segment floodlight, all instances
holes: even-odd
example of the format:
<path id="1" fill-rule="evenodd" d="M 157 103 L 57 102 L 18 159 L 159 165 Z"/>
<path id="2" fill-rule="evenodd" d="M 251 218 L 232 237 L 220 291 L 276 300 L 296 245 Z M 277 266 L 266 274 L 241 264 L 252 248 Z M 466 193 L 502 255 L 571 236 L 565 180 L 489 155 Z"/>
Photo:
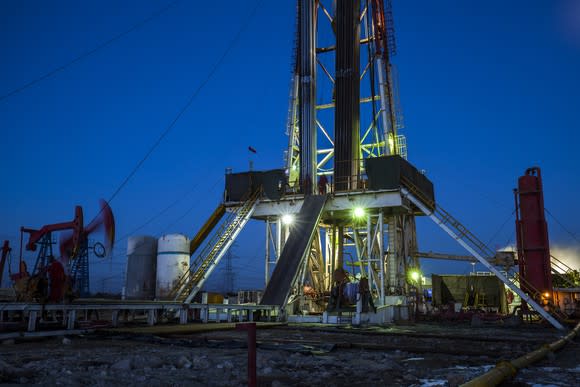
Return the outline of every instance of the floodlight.
<path id="1" fill-rule="evenodd" d="M 284 225 L 291 225 L 294 221 L 294 216 L 291 214 L 287 214 L 283 215 L 281 220 Z"/>
<path id="2" fill-rule="evenodd" d="M 420 272 L 416 270 L 412 270 L 410 273 L 410 276 L 413 281 L 418 282 L 421 276 Z"/>
<path id="3" fill-rule="evenodd" d="M 353 211 L 353 214 L 355 218 L 363 218 L 365 215 L 365 209 L 361 207 L 355 207 Z"/>

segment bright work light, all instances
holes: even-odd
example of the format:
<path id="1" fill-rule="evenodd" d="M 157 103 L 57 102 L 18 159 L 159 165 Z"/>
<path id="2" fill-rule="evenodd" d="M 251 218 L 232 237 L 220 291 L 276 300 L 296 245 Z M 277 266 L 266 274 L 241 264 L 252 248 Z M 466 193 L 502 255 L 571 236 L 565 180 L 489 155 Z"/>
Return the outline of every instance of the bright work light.
<path id="1" fill-rule="evenodd" d="M 417 270 L 413 270 L 410 272 L 410 276 L 411 278 L 414 282 L 418 282 L 421 276 L 420 272 Z"/>
<path id="2" fill-rule="evenodd" d="M 287 214 L 283 215 L 281 220 L 284 225 L 291 225 L 294 221 L 294 216 L 291 214 Z"/>
<path id="3" fill-rule="evenodd" d="M 360 207 L 355 207 L 353 211 L 353 214 L 355 218 L 362 218 L 365 216 L 365 212 L 364 208 Z"/>

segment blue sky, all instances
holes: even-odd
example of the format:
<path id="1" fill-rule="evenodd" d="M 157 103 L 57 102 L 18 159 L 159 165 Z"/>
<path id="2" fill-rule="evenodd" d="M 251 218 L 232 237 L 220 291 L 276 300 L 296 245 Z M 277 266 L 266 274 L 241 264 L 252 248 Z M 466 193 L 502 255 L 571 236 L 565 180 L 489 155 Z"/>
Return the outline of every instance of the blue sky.
<path id="1" fill-rule="evenodd" d="M 580 140 L 580 3 L 574 0 L 452 1 L 393 0 L 398 48 L 397 62 L 410 161 L 425 171 L 435 184 L 437 200 L 494 248 L 514 241 L 512 188 L 527 166 L 540 165 L 544 176 L 546 206 L 567 230 L 548 217 L 552 244 L 573 249 L 579 245 L 580 157 L 576 151 Z M 3 183 L 0 198 L 0 239 L 17 240 L 20 226 L 34 227 L 72 219 L 75 204 L 82 205 L 88 219 L 98 211 L 98 199 L 110 196 L 165 129 L 212 68 L 251 11 L 255 1 L 200 2 L 183 0 L 159 17 L 63 71 L 0 102 L 0 174 Z M 136 233 L 158 235 L 166 231 L 192 235 L 220 201 L 225 167 L 240 171 L 248 169 L 248 144 L 259 150 L 254 160 L 256 169 L 280 168 L 287 141 L 285 134 L 295 9 L 295 1 L 264 1 L 229 55 L 167 137 L 112 202 L 119 237 L 127 235 L 172 203 L 178 203 Z M 93 48 L 145 18 L 171 1 L 7 1 L 0 2 L 0 96 Z M 263 225 L 254 223 L 243 232 L 236 249 L 237 286 L 258 287 L 263 277 Z M 113 260 L 94 264 L 93 290 L 121 285 L 126 241 L 119 242 Z M 420 249 L 463 254 L 462 249 L 425 219 L 418 219 Z M 424 271 L 467 272 L 471 265 L 425 262 Z"/>

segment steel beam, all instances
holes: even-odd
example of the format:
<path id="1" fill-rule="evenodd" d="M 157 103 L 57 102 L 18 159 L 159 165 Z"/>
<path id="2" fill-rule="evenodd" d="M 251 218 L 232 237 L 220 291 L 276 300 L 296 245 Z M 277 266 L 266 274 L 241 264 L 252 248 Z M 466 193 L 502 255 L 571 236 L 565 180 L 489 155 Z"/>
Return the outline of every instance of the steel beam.
<path id="1" fill-rule="evenodd" d="M 299 0 L 299 20 L 298 24 L 299 34 L 298 66 L 299 88 L 299 109 L 300 165 L 300 178 L 301 188 L 310 190 L 307 194 L 313 193 L 316 185 L 316 157 L 317 141 L 316 118 L 316 38 L 317 0 Z"/>

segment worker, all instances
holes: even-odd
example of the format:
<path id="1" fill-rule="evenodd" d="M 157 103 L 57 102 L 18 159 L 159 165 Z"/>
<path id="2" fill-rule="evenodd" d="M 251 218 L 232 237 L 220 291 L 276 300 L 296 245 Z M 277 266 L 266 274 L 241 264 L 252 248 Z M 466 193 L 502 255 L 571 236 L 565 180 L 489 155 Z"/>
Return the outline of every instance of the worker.
<path id="1" fill-rule="evenodd" d="M 477 306 L 475 305 L 476 301 L 476 291 L 473 285 L 470 285 L 468 292 L 467 301 L 466 306 Z"/>
<path id="2" fill-rule="evenodd" d="M 322 195 L 326 194 L 328 181 L 327 177 L 324 174 L 320 176 L 318 184 L 319 192 L 320 195 Z"/>
<path id="3" fill-rule="evenodd" d="M 303 180 L 303 194 L 306 195 L 306 196 L 311 194 L 312 193 L 311 191 L 312 183 L 311 178 L 309 174 L 306 174 L 305 178 Z"/>
<path id="4" fill-rule="evenodd" d="M 359 280 L 359 291 L 362 302 L 362 311 L 366 313 L 369 311 L 369 306 L 371 311 L 376 314 L 376 308 L 374 304 L 373 298 L 370 290 L 368 278 L 364 277 Z"/>
<path id="5" fill-rule="evenodd" d="M 47 270 L 49 281 L 49 302 L 61 302 L 63 298 L 64 294 L 65 286 L 65 280 L 66 278 L 64 268 L 61 262 L 57 260 L 52 256 L 50 255 Z"/>

